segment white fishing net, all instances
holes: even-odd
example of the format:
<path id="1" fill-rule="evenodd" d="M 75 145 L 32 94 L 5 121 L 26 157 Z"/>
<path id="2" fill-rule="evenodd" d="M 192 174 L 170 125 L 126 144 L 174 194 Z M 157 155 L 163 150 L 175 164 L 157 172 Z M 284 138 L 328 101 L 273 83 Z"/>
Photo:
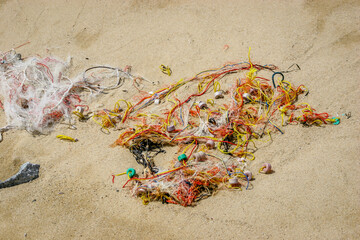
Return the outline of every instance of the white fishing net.
<path id="1" fill-rule="evenodd" d="M 70 79 L 68 73 L 70 66 L 70 61 L 66 62 L 54 57 L 48 57 L 44 58 L 36 57 L 30 57 L 25 59 L 21 59 L 21 55 L 12 50 L 0 55 L 0 92 L 3 102 L 3 107 L 8 125 L 0 129 L 0 133 L 12 128 L 24 129 L 34 134 L 46 134 L 50 132 L 58 121 L 71 118 L 72 111 L 81 103 L 81 92 L 86 89 L 89 94 L 100 93 L 119 87 L 125 78 L 134 79 L 129 73 L 113 67 L 101 66 L 92 67 L 84 71 L 84 73 L 74 79 Z M 115 84 L 112 82 L 116 79 Z"/>
<path id="2" fill-rule="evenodd" d="M 43 59 L 36 57 L 31 57 L 21 61 L 21 56 L 13 51 L 9 51 L 2 59 L 0 71 L 0 92 L 3 97 L 3 105 L 8 125 L 15 128 L 25 129 L 30 132 L 35 133 L 48 133 L 57 121 L 63 117 L 69 118 L 74 105 L 79 103 L 80 99 L 74 94 L 69 93 L 74 85 L 73 81 L 67 77 L 67 72 L 69 64 L 58 59 L 48 57 Z"/>

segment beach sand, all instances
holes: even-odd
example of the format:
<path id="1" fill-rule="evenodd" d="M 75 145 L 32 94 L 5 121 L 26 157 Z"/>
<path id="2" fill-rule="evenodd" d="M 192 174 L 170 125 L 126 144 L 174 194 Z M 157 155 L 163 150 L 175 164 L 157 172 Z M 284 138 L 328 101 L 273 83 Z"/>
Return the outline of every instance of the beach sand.
<path id="1" fill-rule="evenodd" d="M 250 191 L 220 191 L 214 196 L 202 201 L 195 207 L 184 207 L 153 202 L 146 206 L 121 187 L 126 178 L 117 178 L 113 185 L 111 175 L 133 166 L 140 169 L 127 149 L 119 147 L 111 148 L 119 133 L 115 130 L 108 135 L 102 133 L 97 125 L 91 121 L 77 124 L 77 131 L 70 130 L 62 123 L 49 135 L 35 137 L 23 130 L 14 130 L 4 133 L 4 140 L 0 144 L 0 179 L 4 180 L 17 172 L 21 164 L 28 161 L 41 165 L 39 178 L 32 182 L 0 190 L 0 239 L 243 239 L 359 239 L 360 235 L 360 145 L 359 131 L 360 63 L 360 1 L 354 1 L 156 1 L 79 1 L 40 1 L 0 0 L 0 51 L 6 51 L 28 41 L 27 45 L 16 50 L 24 56 L 57 56 L 63 59 L 72 56 L 71 74 L 75 76 L 91 66 L 104 64 L 121 68 L 131 64 L 133 72 L 163 84 L 172 83 L 206 69 L 220 67 L 228 61 L 247 61 L 248 48 L 251 47 L 252 61 L 261 64 L 274 64 L 284 69 L 296 62 L 302 70 L 286 75 L 293 84 L 305 84 L 311 92 L 305 100 L 319 112 L 326 112 L 341 119 L 341 124 L 306 128 L 300 125 L 283 127 L 285 134 L 273 134 L 273 143 L 258 150 L 252 166 L 257 169 L 265 162 L 271 162 L 275 171 L 272 175 L 257 175 Z M 132 95 L 121 90 L 131 90 L 131 84 L 126 85 L 99 98 L 89 105 L 111 107 L 120 98 L 131 99 Z M 55 138 L 57 134 L 72 135 L 80 140 L 76 143 L 62 142 Z M 171 66 L 173 74 L 170 78 L 159 71 L 160 64 Z M 0 126 L 6 126 L 5 113 L 0 110 Z M 351 111 L 351 119 L 342 115 Z"/>

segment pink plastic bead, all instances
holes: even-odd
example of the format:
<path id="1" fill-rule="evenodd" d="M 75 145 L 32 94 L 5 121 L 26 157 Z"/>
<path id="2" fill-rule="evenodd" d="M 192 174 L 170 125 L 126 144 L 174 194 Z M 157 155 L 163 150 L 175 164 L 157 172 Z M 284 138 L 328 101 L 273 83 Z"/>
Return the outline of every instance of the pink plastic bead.
<path id="1" fill-rule="evenodd" d="M 268 174 L 272 172 L 272 168 L 270 163 L 264 163 L 262 166 L 262 173 Z"/>
<path id="2" fill-rule="evenodd" d="M 244 171 L 244 175 L 246 175 L 249 181 L 252 179 L 252 173 L 249 171 Z"/>
<path id="3" fill-rule="evenodd" d="M 206 147 L 209 149 L 213 149 L 215 146 L 215 142 L 212 140 L 208 140 L 206 143 Z"/>
<path id="4" fill-rule="evenodd" d="M 194 154 L 196 162 L 197 161 L 203 161 L 207 159 L 207 157 L 205 153 L 201 151 L 199 152 Z"/>

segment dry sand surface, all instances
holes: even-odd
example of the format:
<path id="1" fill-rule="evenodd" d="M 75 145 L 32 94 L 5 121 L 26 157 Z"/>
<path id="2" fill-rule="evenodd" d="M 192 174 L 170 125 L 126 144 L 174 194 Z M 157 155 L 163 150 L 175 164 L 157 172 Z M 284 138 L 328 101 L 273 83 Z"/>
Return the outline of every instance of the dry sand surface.
<path id="1" fill-rule="evenodd" d="M 120 187 L 124 181 L 120 178 L 112 185 L 111 175 L 129 167 L 138 167 L 128 149 L 108 147 L 118 138 L 118 132 L 113 131 L 108 135 L 103 134 L 94 122 L 79 123 L 76 132 L 60 124 L 51 135 L 34 137 L 26 131 L 12 130 L 4 134 L 4 139 L 0 146 L 0 179 L 4 180 L 17 172 L 20 165 L 28 161 L 40 164 L 40 177 L 33 182 L 0 190 L 0 239 L 243 239 L 360 239 L 359 119 L 360 25 L 360 1 L 354 1 L 149 1 L 131 0 L 127 1 L 40 1 L 0 0 L 0 50 L 5 51 L 28 41 L 32 42 L 17 50 L 24 56 L 39 55 L 43 56 L 52 55 L 65 59 L 72 55 L 72 74 L 77 75 L 87 67 L 102 64 L 120 67 L 131 64 L 134 72 L 149 79 L 163 83 L 173 82 L 206 69 L 220 67 L 227 61 L 247 61 L 248 46 L 252 48 L 252 61 L 261 64 L 273 63 L 284 70 L 293 63 L 299 64 L 302 70 L 286 76 L 297 85 L 304 83 L 311 91 L 305 100 L 317 110 L 341 117 L 341 124 L 337 126 L 314 127 L 306 128 L 300 125 L 284 127 L 285 135 L 275 134 L 272 144 L 257 151 L 253 167 L 258 169 L 265 160 L 273 165 L 275 173 L 270 175 L 257 175 L 251 191 L 220 191 L 214 196 L 202 201 L 195 207 L 183 207 L 153 202 L 145 206 Z M 131 99 L 131 94 L 122 92 L 125 86 L 97 99 L 91 106 L 101 103 L 110 107 L 120 98 Z M 62 142 L 55 138 L 56 134 L 75 135 L 80 141 L 76 143 Z M 170 78 L 159 71 L 159 64 L 171 65 L 173 74 Z M 0 111 L 0 126 L 6 125 L 4 112 Z M 353 114 L 348 120 L 343 114 L 348 112 Z M 224 44 L 230 45 L 224 52 Z"/>

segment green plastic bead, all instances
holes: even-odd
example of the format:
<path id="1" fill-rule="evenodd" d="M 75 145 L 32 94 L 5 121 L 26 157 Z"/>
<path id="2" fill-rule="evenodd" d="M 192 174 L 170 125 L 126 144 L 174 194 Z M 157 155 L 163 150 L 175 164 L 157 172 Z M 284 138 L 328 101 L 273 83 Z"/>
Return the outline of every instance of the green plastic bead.
<path id="1" fill-rule="evenodd" d="M 187 158 L 186 154 L 182 154 L 178 156 L 178 161 L 183 161 L 187 160 Z"/>
<path id="2" fill-rule="evenodd" d="M 131 178 L 135 176 L 136 172 L 134 168 L 129 168 L 128 170 L 127 168 L 126 174 Z"/>

